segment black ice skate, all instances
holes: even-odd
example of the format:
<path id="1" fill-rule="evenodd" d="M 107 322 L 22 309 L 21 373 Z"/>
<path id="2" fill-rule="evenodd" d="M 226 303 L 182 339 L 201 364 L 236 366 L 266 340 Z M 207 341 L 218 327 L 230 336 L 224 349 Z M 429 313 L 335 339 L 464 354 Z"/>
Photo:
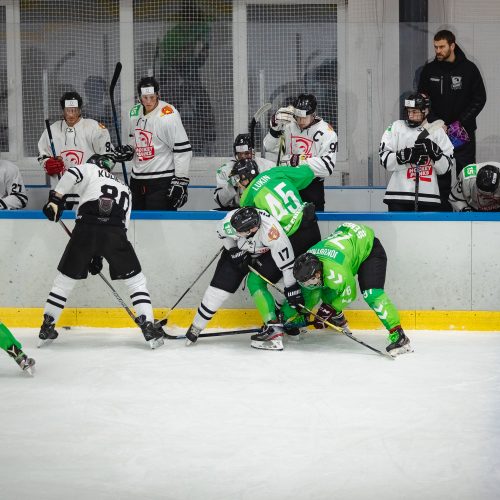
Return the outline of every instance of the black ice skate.
<path id="1" fill-rule="evenodd" d="M 58 333 L 55 328 L 54 318 L 48 314 L 44 314 L 44 319 L 40 329 L 39 336 L 39 342 L 38 347 L 49 344 L 58 337 Z"/>
<path id="2" fill-rule="evenodd" d="M 22 370 L 32 375 L 34 374 L 34 370 L 35 360 L 29 357 L 20 349 L 17 346 L 13 345 L 7 349 L 7 353 L 13 358 Z"/>
<path id="3" fill-rule="evenodd" d="M 202 329 L 198 328 L 192 324 L 191 324 L 187 332 L 186 333 L 186 346 L 196 343 L 197 340 L 199 335 L 202 330 Z"/>
<path id="4" fill-rule="evenodd" d="M 283 351 L 283 325 L 280 323 L 271 321 L 263 327 L 262 331 L 256 334 L 251 336 L 251 347 L 258 349 L 273 350 Z"/>
<path id="5" fill-rule="evenodd" d="M 413 348 L 411 346 L 409 338 L 405 334 L 400 325 L 390 330 L 389 335 L 390 345 L 386 347 L 386 351 L 393 357 L 408 352 L 413 352 Z"/>
<path id="6" fill-rule="evenodd" d="M 147 341 L 152 349 L 160 347 L 165 343 L 163 339 L 164 333 L 162 329 L 157 327 L 150 321 L 146 321 L 146 315 L 142 315 L 136 318 L 136 322 L 141 329 L 146 341 Z"/>

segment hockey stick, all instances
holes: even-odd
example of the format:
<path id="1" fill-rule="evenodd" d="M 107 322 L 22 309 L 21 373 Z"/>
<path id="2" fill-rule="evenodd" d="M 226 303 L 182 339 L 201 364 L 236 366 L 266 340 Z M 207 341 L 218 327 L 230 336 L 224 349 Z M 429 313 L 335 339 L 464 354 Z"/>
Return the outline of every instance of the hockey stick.
<path id="1" fill-rule="evenodd" d="M 117 138 L 117 142 L 118 146 L 122 147 L 121 137 L 119 127 L 117 114 L 115 104 L 114 94 L 115 90 L 122 68 L 121 62 L 118 62 L 115 67 L 114 73 L 111 82 L 109 90 L 113 119 Z M 128 187 L 128 180 L 125 162 L 122 161 L 121 164 L 125 183 Z"/>
<path id="2" fill-rule="evenodd" d="M 266 103 L 258 109 L 255 114 L 254 114 L 249 127 L 251 140 L 252 148 L 255 149 L 255 129 L 257 124 L 260 120 L 263 115 L 270 109 L 271 109 L 271 103 Z"/>
<path id="3" fill-rule="evenodd" d="M 111 284 L 101 272 L 97 273 L 101 278 L 111 290 L 114 296 L 120 304 L 125 310 L 133 321 L 137 325 L 136 317 L 120 296 Z M 72 234 L 71 232 L 62 220 L 59 220 L 60 225 L 62 226 L 64 230 L 68 235 L 71 239 Z"/>
<path id="4" fill-rule="evenodd" d="M 51 130 L 50 126 L 50 122 L 48 118 L 46 118 L 45 121 L 46 128 L 49 140 L 52 153 L 53 157 L 56 158 L 56 154 L 55 147 Z"/>
<path id="5" fill-rule="evenodd" d="M 223 250 L 222 246 L 218 251 L 205 267 L 199 274 L 188 288 L 170 309 L 166 316 L 162 319 L 158 321 L 155 321 L 155 326 L 164 326 L 168 323 L 168 318 L 171 313 L 184 297 L 198 281 L 203 274 L 207 271 L 210 266 L 216 259 L 220 255 Z"/>
<path id="6" fill-rule="evenodd" d="M 255 333 L 261 330 L 259 328 L 252 328 L 248 329 L 236 330 L 225 331 L 206 333 L 200 333 L 197 337 L 210 337 L 227 336 L 240 334 Z M 186 339 L 186 334 L 177 336 L 164 333 L 164 337 L 171 340 L 180 339 Z"/>
<path id="7" fill-rule="evenodd" d="M 325 320 L 317 315 L 309 309 L 302 305 L 299 306 L 299 307 L 334 330 L 346 336 L 352 340 L 364 346 L 382 356 L 389 359 L 394 360 L 395 358 L 389 354 L 379 350 L 364 342 L 358 339 L 350 332 L 346 331 L 330 322 Z M 261 274 L 251 266 L 249 264 L 248 269 L 254 273 L 283 295 L 285 295 L 284 291 Z"/>

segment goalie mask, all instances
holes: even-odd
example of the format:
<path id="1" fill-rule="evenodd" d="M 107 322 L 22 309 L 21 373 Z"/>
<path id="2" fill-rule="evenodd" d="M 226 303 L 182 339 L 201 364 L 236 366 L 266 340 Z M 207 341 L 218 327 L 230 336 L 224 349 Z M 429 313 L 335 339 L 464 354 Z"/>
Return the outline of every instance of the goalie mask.
<path id="1" fill-rule="evenodd" d="M 252 159 L 243 159 L 235 162 L 235 163 L 231 171 L 230 176 L 234 178 L 235 181 L 242 184 L 247 180 L 249 184 L 259 173 L 258 164 Z"/>
<path id="2" fill-rule="evenodd" d="M 429 112 L 430 106 L 430 101 L 429 97 L 424 94 L 420 93 L 410 94 L 404 101 L 405 113 L 405 121 L 408 126 L 412 128 L 415 128 L 421 125 L 424 120 Z"/>
<path id="3" fill-rule="evenodd" d="M 238 234 L 247 235 L 255 228 L 256 229 L 260 227 L 261 219 L 259 212 L 255 208 L 251 207 L 244 207 L 235 211 L 230 220 L 231 225 Z"/>
<path id="4" fill-rule="evenodd" d="M 486 165 L 481 168 L 477 174 L 476 181 L 476 185 L 479 191 L 490 194 L 495 192 L 499 186 L 500 178 L 500 172 L 499 168 L 493 165 Z"/>
<path id="5" fill-rule="evenodd" d="M 95 164 L 95 165 L 108 171 L 109 172 L 111 172 L 115 165 L 115 161 L 110 157 L 106 155 L 94 154 L 87 161 L 87 163 Z"/>
<path id="6" fill-rule="evenodd" d="M 310 253 L 305 253 L 296 258 L 293 269 L 293 274 L 296 280 L 305 288 L 312 289 L 317 288 L 322 286 L 322 271 L 323 267 L 321 261 L 314 255 Z"/>
<path id="7" fill-rule="evenodd" d="M 250 134 L 246 134 L 239 134 L 235 139 L 233 146 L 234 155 L 238 160 L 246 158 L 253 158 L 253 146 Z"/>

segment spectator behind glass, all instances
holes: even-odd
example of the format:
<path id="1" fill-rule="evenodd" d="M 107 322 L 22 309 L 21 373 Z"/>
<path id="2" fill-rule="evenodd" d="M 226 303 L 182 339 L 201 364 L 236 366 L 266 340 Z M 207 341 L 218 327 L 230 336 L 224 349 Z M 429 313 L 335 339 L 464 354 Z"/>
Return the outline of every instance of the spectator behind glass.
<path id="1" fill-rule="evenodd" d="M 475 163 L 476 150 L 475 131 L 477 127 L 476 118 L 485 105 L 486 99 L 486 93 L 483 81 L 479 70 L 475 64 L 468 60 L 461 48 L 456 44 L 454 34 L 447 30 L 441 30 L 434 35 L 434 48 L 436 56 L 433 61 L 426 63 L 420 76 L 418 90 L 428 95 L 432 103 L 432 110 L 428 120 L 431 122 L 437 119 L 443 119 L 447 128 L 447 132 L 454 146 L 454 154 L 456 161 L 456 177 L 466 165 Z M 451 210 L 448 200 L 451 189 L 452 178 L 451 171 L 438 178 L 442 201 L 447 210 Z"/>

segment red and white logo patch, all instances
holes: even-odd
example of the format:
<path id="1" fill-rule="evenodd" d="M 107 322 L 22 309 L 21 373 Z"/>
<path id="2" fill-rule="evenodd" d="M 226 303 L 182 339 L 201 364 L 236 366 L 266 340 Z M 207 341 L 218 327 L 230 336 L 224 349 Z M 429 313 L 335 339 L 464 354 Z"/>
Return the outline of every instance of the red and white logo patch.
<path id="1" fill-rule="evenodd" d="M 425 182 L 432 182 L 432 173 L 433 169 L 432 165 L 428 159 L 426 164 L 420 165 L 419 170 L 419 177 L 420 181 Z M 416 166 L 411 164 L 411 167 L 407 169 L 407 179 L 412 180 L 416 180 Z"/>
<path id="2" fill-rule="evenodd" d="M 291 135 L 291 149 L 290 154 L 298 154 L 302 155 L 306 158 L 310 158 L 312 156 L 312 152 L 313 140 L 301 136 L 297 136 Z"/>
<path id="3" fill-rule="evenodd" d="M 153 136 L 152 132 L 137 128 L 136 127 L 135 132 L 136 151 L 139 161 L 146 161 L 154 158 L 155 153 L 153 143 Z"/>
<path id="4" fill-rule="evenodd" d="M 61 151 L 60 155 L 64 159 L 71 161 L 73 164 L 78 165 L 82 164 L 83 160 L 84 152 L 79 150 L 72 150 L 74 149 L 70 150 Z"/>

